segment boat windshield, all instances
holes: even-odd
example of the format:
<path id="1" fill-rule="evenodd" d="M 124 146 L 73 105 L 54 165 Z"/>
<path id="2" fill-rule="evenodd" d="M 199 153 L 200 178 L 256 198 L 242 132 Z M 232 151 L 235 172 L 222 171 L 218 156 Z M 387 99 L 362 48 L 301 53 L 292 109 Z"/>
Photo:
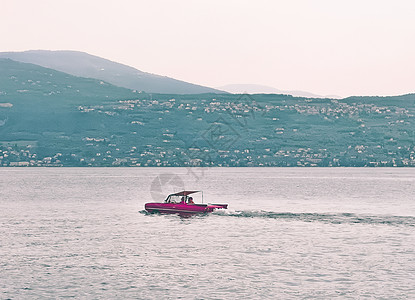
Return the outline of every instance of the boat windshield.
<path id="1" fill-rule="evenodd" d="M 183 202 L 187 203 L 188 199 L 188 196 L 186 196 L 170 195 L 166 198 L 165 203 L 178 203 Z"/>

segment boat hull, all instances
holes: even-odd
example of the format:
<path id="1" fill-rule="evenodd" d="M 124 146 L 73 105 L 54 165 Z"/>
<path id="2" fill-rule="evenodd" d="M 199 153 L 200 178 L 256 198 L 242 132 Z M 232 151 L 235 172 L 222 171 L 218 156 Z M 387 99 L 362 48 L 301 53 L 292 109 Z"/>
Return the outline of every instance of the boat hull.
<path id="1" fill-rule="evenodd" d="M 187 214 L 208 213 L 212 212 L 216 209 L 226 209 L 228 205 L 226 204 L 197 204 L 175 203 L 145 203 L 145 210 L 152 213 L 172 213 Z"/>

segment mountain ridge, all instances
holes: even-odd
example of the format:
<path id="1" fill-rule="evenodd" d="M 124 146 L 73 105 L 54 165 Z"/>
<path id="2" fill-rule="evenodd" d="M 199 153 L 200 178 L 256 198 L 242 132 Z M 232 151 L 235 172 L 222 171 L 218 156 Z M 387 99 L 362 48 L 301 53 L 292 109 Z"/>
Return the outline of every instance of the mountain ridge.
<path id="1" fill-rule="evenodd" d="M 59 50 L 55 51 L 49 50 L 29 50 L 21 52 L 0 52 L 0 58 L 8 58 L 13 60 L 37 65 L 70 74 L 75 76 L 100 79 L 114 85 L 134 90 L 151 93 L 184 94 L 213 93 L 226 93 L 226 92 L 211 88 L 167 77 L 141 71 L 133 67 L 83 52 L 68 50 Z"/>

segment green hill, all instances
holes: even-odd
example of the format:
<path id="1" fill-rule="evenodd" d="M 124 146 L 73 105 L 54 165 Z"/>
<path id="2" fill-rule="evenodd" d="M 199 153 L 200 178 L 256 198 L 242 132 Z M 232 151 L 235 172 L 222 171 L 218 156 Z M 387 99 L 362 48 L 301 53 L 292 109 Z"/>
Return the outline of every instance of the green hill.
<path id="1" fill-rule="evenodd" d="M 0 58 L 8 58 L 17 61 L 34 64 L 67 73 L 76 76 L 99 79 L 118 86 L 134 90 L 155 93 L 195 94 L 200 93 L 225 93 L 222 91 L 186 82 L 167 77 L 144 72 L 128 66 L 82 52 L 76 51 L 59 51 L 33 50 L 32 51 L 16 52 L 0 52 Z"/>
<path id="2" fill-rule="evenodd" d="M 247 95 L 213 94 L 182 95 L 137 93 L 97 80 L 77 77 L 42 67 L 3 59 L 0 63 L 0 164 L 4 166 L 24 165 L 41 166 L 274 166 L 415 166 L 415 94 L 395 97 L 353 97 L 340 100 L 326 99 L 297 98 L 285 95 Z"/>
<path id="3" fill-rule="evenodd" d="M 132 97 L 133 93 L 131 90 L 118 87 L 96 79 L 82 78 L 70 75 L 65 73 L 31 64 L 14 61 L 10 59 L 0 59 L 0 85 L 2 98 L 12 101 L 26 100 L 29 98 L 36 100 L 51 100 L 64 98 L 73 101 L 91 101 L 92 99 Z"/>

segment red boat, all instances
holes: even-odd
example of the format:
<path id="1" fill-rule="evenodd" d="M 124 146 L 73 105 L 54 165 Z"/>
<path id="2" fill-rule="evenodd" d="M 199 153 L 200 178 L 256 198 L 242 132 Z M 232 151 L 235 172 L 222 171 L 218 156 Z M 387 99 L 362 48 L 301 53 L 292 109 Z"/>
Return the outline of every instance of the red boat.
<path id="1" fill-rule="evenodd" d="M 213 211 L 216 209 L 227 209 L 228 204 L 198 204 L 193 202 L 193 198 L 188 195 L 196 193 L 201 191 L 182 191 L 177 193 L 171 194 L 161 203 L 145 203 L 145 210 L 152 213 L 174 213 L 185 214 L 208 213 Z M 203 195 L 202 197 L 202 203 L 203 201 Z"/>

